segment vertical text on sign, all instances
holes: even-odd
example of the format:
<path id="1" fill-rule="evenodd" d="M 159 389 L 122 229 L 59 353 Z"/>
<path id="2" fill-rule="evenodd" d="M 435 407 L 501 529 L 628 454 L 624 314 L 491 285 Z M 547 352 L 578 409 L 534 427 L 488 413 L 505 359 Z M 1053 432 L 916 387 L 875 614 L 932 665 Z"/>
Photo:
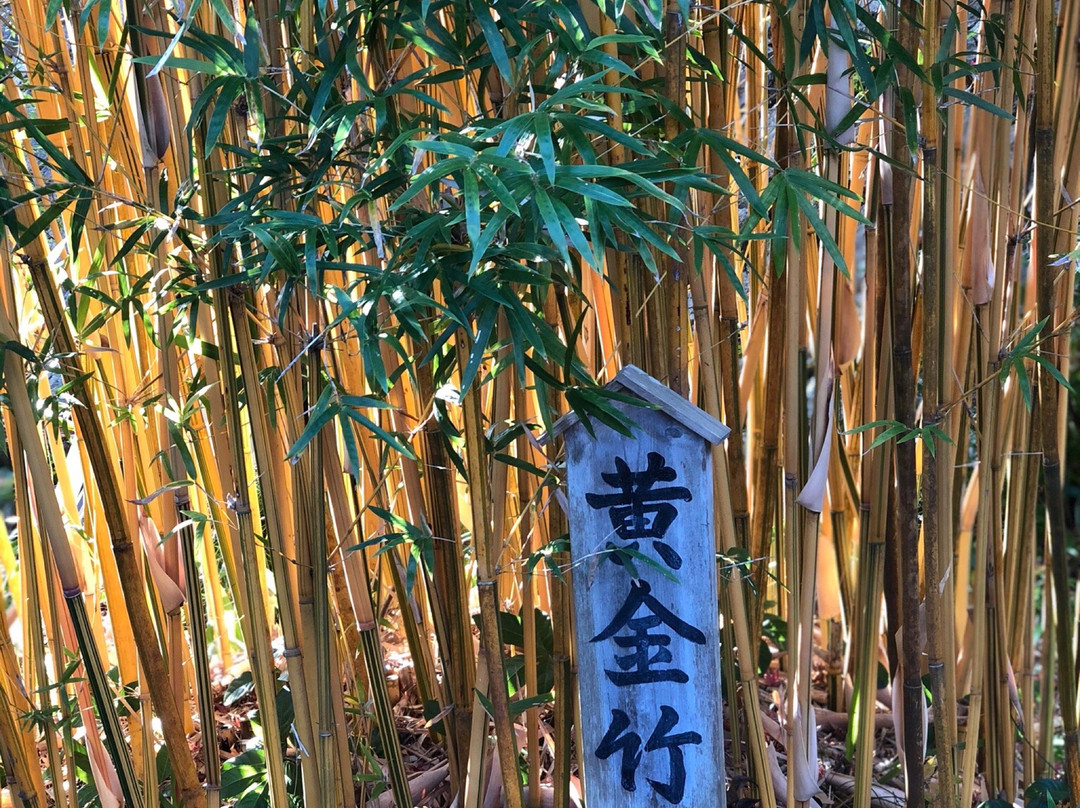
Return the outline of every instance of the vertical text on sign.
<path id="1" fill-rule="evenodd" d="M 586 493 L 586 501 L 593 510 L 605 510 L 621 546 L 609 541 L 606 548 L 615 562 L 624 567 L 623 554 L 639 554 L 640 540 L 649 539 L 663 564 L 676 571 L 684 562 L 675 548 L 662 540 L 678 516 L 678 507 L 672 503 L 692 500 L 690 490 L 682 486 L 656 487 L 657 483 L 674 483 L 678 475 L 659 452 L 648 452 L 646 468 L 634 471 L 623 457 L 615 456 L 615 472 L 601 474 L 606 485 L 618 489 L 618 493 Z M 608 625 L 589 641 L 596 643 L 610 640 L 627 653 L 613 658 L 615 669 L 605 668 L 606 677 L 619 688 L 661 683 L 688 684 L 691 679 L 685 670 L 669 666 L 673 659 L 670 647 L 674 639 L 704 645 L 707 639 L 702 631 L 681 619 L 652 595 L 652 587 L 644 577 L 635 580 L 626 575 L 629 594 Z M 670 734 L 681 718 L 676 708 L 662 703 L 659 717 L 644 746 L 644 753 L 667 751 L 670 777 L 665 781 L 647 778 L 650 787 L 667 802 L 678 806 L 685 794 L 686 774 L 682 745 L 702 743 L 702 735 L 692 730 Z M 643 756 L 641 737 L 626 712 L 612 708 L 611 723 L 593 754 L 603 761 L 620 751 L 620 782 L 624 791 L 637 791 L 637 771 Z"/>

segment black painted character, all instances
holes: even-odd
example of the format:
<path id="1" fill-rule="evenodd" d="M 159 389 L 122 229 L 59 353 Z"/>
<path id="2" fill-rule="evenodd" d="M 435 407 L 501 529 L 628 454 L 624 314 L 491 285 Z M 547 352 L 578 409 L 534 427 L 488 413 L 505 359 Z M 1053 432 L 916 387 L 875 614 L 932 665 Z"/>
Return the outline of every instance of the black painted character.
<path id="1" fill-rule="evenodd" d="M 612 638 L 620 648 L 630 649 L 631 653 L 614 658 L 620 670 L 605 669 L 607 676 L 616 686 L 622 686 L 669 681 L 686 684 L 690 679 L 685 672 L 677 668 L 653 668 L 672 662 L 672 655 L 670 649 L 671 635 L 663 633 L 649 633 L 663 624 L 686 640 L 701 645 L 705 645 L 706 637 L 700 630 L 682 620 L 651 595 L 651 586 L 646 580 L 631 581 L 631 590 L 624 603 L 606 628 L 589 641 L 596 642 Z M 643 605 L 651 612 L 641 617 L 634 617 Z M 624 628 L 630 629 L 631 635 L 616 636 Z M 652 654 L 652 648 L 658 649 Z"/>
<path id="2" fill-rule="evenodd" d="M 608 494 L 586 493 L 586 502 L 595 510 L 606 509 L 617 536 L 628 545 L 624 548 L 618 548 L 609 543 L 609 549 L 624 549 L 637 550 L 640 539 L 653 539 L 653 547 L 669 567 L 678 570 L 682 565 L 682 558 L 671 546 L 661 540 L 679 513 L 671 501 L 689 501 L 693 498 L 687 487 L 675 486 L 655 488 L 656 483 L 675 481 L 677 475 L 676 470 L 667 465 L 665 458 L 657 452 L 648 452 L 647 467 L 642 471 L 632 471 L 624 458 L 615 456 L 615 473 L 602 473 L 603 480 L 611 487 L 620 489 L 619 493 Z M 623 563 L 614 555 L 616 563 Z"/>
<path id="3" fill-rule="evenodd" d="M 667 783 L 647 778 L 648 783 L 658 795 L 674 806 L 679 804 L 684 796 L 686 780 L 686 771 L 682 746 L 702 744 L 701 734 L 692 731 L 668 735 L 680 719 L 678 712 L 668 705 L 662 705 L 660 719 L 645 744 L 644 753 L 666 749 L 669 755 L 669 776 Z M 630 726 L 631 722 L 626 713 L 618 709 L 612 709 L 612 722 L 595 752 L 598 759 L 605 760 L 617 752 L 621 752 L 620 771 L 621 786 L 625 791 L 636 792 L 636 772 L 642 758 L 641 741 L 640 735 L 632 731 L 622 735 Z"/>

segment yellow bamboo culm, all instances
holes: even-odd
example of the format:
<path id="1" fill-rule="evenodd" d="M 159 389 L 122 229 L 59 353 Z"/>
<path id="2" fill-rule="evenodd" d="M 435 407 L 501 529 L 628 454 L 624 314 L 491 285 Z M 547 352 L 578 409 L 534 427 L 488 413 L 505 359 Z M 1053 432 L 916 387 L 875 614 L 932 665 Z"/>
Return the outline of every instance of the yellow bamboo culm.
<path id="1" fill-rule="evenodd" d="M 628 806 L 653 794 L 666 758 L 663 738 L 625 736 L 622 755 L 596 756 L 576 730 L 596 707 L 579 699 L 573 589 L 590 585 L 568 548 L 564 447 L 539 440 L 566 411 L 607 429 L 621 392 L 600 389 L 632 362 L 733 430 L 712 455 L 720 637 L 725 725 L 730 748 L 716 791 L 768 807 L 840 799 L 868 808 L 888 794 L 939 808 L 1080 794 L 1076 579 L 1068 522 L 1077 505 L 1070 381 L 1080 187 L 1078 0 L 887 3 L 540 0 L 149 4 L 12 0 L 0 10 L 5 70 L 0 92 L 0 398 L 11 483 L 1 474 L 0 762 L 3 806 L 224 806 L 264 797 L 272 808 L 437 805 L 572 808 L 592 766 L 619 766 Z M 821 776 L 828 749 L 846 739 L 853 780 Z"/>

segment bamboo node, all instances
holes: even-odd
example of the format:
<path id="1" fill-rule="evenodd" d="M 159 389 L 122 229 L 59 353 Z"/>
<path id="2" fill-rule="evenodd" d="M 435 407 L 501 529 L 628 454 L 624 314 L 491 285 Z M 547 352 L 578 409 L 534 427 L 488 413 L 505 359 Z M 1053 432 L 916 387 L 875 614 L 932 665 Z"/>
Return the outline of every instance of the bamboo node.
<path id="1" fill-rule="evenodd" d="M 229 494 L 226 498 L 226 507 L 240 515 L 250 515 L 252 512 L 250 506 L 241 498 L 235 494 Z"/>

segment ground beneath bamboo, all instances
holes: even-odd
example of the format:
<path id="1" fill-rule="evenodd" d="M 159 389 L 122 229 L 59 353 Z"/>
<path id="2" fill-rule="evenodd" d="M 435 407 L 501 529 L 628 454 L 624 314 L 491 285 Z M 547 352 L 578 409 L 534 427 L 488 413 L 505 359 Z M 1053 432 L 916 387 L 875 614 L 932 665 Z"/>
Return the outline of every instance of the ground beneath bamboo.
<path id="1" fill-rule="evenodd" d="M 452 805 L 446 757 L 440 739 L 434 734 L 421 706 L 411 661 L 403 638 L 388 630 L 383 634 L 387 677 L 396 702 L 394 710 L 398 737 L 418 808 L 448 808 Z M 852 764 L 847 751 L 848 714 L 843 711 L 830 709 L 828 665 L 817 657 L 812 691 L 817 713 L 820 794 L 816 798 L 821 807 L 851 805 L 853 790 Z M 875 789 L 874 806 L 881 808 L 903 805 L 903 782 L 887 692 L 879 693 L 874 744 Z M 229 703 L 230 677 L 224 674 L 216 692 L 218 754 L 224 765 L 251 748 L 254 736 L 255 702 L 252 691 Z M 786 681 L 779 663 L 783 654 L 776 652 L 770 669 L 759 679 L 759 703 L 769 744 L 776 753 L 777 779 L 781 788 L 786 764 L 782 710 Z M 383 808 L 394 805 L 386 788 L 384 765 L 376 730 L 368 722 L 363 737 L 374 739 L 366 754 L 358 754 L 354 760 L 357 804 L 371 808 Z M 747 755 L 731 747 L 730 715 L 725 707 L 727 773 L 725 783 L 730 808 L 751 808 L 759 802 L 752 781 L 747 778 Z M 540 708 L 542 792 L 544 805 L 550 805 L 553 761 L 553 718 L 551 708 Z M 484 808 L 501 808 L 502 803 L 496 767 L 485 766 L 491 774 L 483 784 Z M 580 784 L 575 767 L 571 782 L 572 797 L 579 795 Z M 300 751 L 291 744 L 286 752 L 296 763 Z M 197 733 L 191 737 L 198 759 L 202 759 Z M 353 705 L 359 708 L 350 720 L 363 720 L 364 705 Z M 525 746 L 525 729 L 520 728 L 519 747 Z"/>

